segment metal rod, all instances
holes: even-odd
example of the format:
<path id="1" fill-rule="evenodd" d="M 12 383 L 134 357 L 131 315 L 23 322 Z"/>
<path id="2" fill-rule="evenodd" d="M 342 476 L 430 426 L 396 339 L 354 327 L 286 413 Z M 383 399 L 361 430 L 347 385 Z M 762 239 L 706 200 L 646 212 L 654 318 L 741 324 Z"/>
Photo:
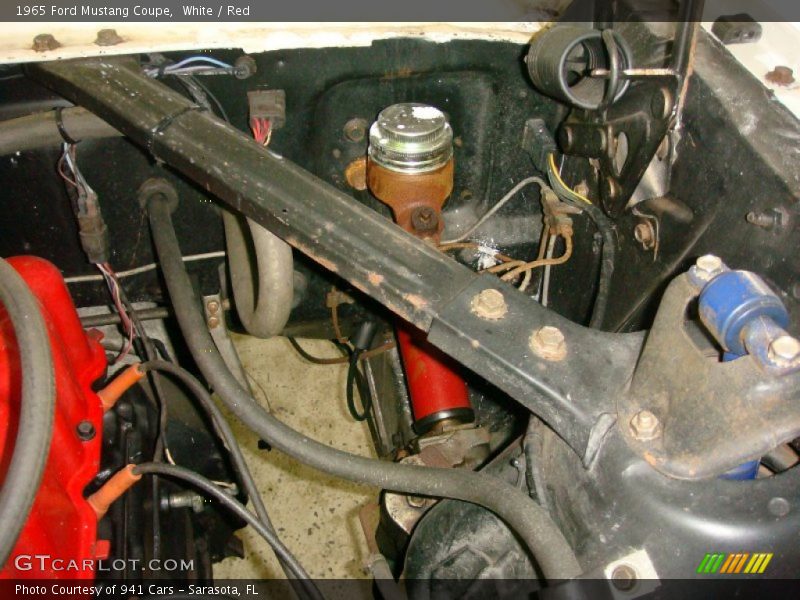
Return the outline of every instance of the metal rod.
<path id="1" fill-rule="evenodd" d="M 674 71 L 684 77 L 687 73 L 690 64 L 698 29 L 704 6 L 704 0 L 682 0 L 679 6 L 676 30 L 672 51 L 672 63 Z"/>
<path id="2" fill-rule="evenodd" d="M 81 323 L 84 328 L 97 327 L 118 324 L 122 321 L 118 313 L 105 313 L 101 314 L 80 316 Z M 156 320 L 168 318 L 171 314 L 168 308 L 162 307 L 156 307 L 137 310 L 135 311 L 141 321 Z"/>

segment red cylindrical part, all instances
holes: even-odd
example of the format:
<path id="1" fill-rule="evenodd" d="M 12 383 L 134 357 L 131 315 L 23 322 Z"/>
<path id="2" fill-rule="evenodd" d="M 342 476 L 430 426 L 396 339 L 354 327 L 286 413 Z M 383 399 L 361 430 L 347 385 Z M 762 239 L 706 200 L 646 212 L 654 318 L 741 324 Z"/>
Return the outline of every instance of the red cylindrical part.
<path id="1" fill-rule="evenodd" d="M 427 431 L 438 421 L 451 418 L 467 422 L 474 420 L 474 414 L 469 398 L 467 385 L 451 364 L 451 359 L 427 342 L 422 332 L 406 324 L 398 324 L 397 334 L 400 352 L 405 370 L 416 429 L 420 433 Z"/>

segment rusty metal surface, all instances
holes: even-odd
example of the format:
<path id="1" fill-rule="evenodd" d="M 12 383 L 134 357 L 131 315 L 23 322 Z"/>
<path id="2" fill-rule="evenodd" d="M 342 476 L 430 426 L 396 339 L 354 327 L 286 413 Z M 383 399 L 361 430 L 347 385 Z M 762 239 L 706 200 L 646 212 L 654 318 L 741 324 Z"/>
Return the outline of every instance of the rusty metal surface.
<path id="1" fill-rule="evenodd" d="M 626 436 L 626 423 L 641 409 L 651 410 L 662 422 L 664 435 L 646 444 L 628 439 L 633 449 L 662 473 L 684 478 L 710 477 L 800 433 L 800 411 L 794 409 L 800 390 L 799 376 L 769 377 L 742 360 L 721 364 L 700 360 L 682 332 L 687 299 L 682 278 L 671 287 L 640 362 L 643 334 L 608 334 L 580 326 L 546 309 L 497 278 L 477 275 L 284 158 L 254 143 L 249 137 L 195 107 L 185 98 L 140 74 L 135 61 L 94 59 L 38 64 L 30 73 L 74 102 L 83 105 L 231 207 L 255 220 L 401 317 L 429 333 L 429 341 L 541 417 L 589 464 L 621 411 L 620 427 Z M 540 359 L 527 345 L 532 332 L 544 326 L 557 327 L 564 335 L 567 356 L 557 363 Z M 501 290 L 508 303 L 508 314 L 496 321 L 483 320 L 470 312 L 472 298 L 489 287 Z M 627 390 L 636 367 L 633 394 Z"/>
<path id="2" fill-rule="evenodd" d="M 453 191 L 454 162 L 451 158 L 445 165 L 433 171 L 410 174 L 390 170 L 367 159 L 367 184 L 372 193 L 391 208 L 396 222 L 404 229 L 421 237 L 439 238 L 444 226 L 443 220 L 440 218 L 442 206 Z M 426 208 L 433 211 L 429 227 L 419 221 L 419 216 Z"/>
<path id="3" fill-rule="evenodd" d="M 672 282 L 666 291 L 637 368 L 630 393 L 620 397 L 618 427 L 632 449 L 660 472 L 679 479 L 699 479 L 713 476 L 763 454 L 800 435 L 800 374 L 772 376 L 759 369 L 755 360 L 749 356 L 728 362 L 720 362 L 718 352 L 708 352 L 708 346 L 685 323 L 687 308 L 697 294 L 685 274 Z M 636 440 L 636 415 L 642 411 L 651 411 L 660 421 L 660 431 L 649 439 Z"/>

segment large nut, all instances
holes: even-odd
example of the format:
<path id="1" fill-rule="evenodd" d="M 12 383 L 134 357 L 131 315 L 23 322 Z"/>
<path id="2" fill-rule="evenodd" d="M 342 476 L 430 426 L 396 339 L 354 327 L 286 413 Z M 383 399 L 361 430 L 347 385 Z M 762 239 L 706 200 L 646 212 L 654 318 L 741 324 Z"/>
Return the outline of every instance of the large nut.
<path id="1" fill-rule="evenodd" d="M 648 441 L 657 438 L 660 434 L 660 423 L 658 417 L 649 410 L 642 410 L 635 414 L 630 423 L 631 430 L 636 439 L 640 441 Z"/>
<path id="2" fill-rule="evenodd" d="M 705 255 L 698 258 L 695 265 L 697 275 L 705 279 L 710 279 L 721 272 L 724 266 L 722 260 L 718 257 L 714 255 Z"/>
<path id="3" fill-rule="evenodd" d="M 498 320 L 504 318 L 508 309 L 504 296 L 499 290 L 493 289 L 485 289 L 472 298 L 471 307 L 472 312 L 481 318 L 488 320 Z"/>
<path id="4" fill-rule="evenodd" d="M 529 341 L 529 345 L 532 351 L 538 356 L 547 360 L 554 361 L 562 360 L 566 356 L 567 348 L 564 336 L 560 329 L 550 326 L 546 326 L 539 329 L 533 333 Z"/>
<path id="5" fill-rule="evenodd" d="M 769 346 L 768 352 L 768 356 L 770 360 L 776 363 L 789 363 L 794 361 L 800 357 L 800 341 L 793 337 L 788 335 L 781 335 L 772 341 Z"/>

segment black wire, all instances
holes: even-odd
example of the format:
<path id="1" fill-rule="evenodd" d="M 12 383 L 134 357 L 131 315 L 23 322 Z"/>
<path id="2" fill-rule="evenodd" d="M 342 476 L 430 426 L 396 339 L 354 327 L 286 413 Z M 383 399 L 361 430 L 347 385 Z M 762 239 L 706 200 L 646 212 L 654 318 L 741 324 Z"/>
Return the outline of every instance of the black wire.
<path id="1" fill-rule="evenodd" d="M 254 478 L 247 464 L 237 440 L 226 419 L 203 384 L 188 371 L 171 362 L 159 360 L 152 360 L 141 364 L 141 369 L 146 372 L 159 371 L 172 375 L 182 382 L 195 397 L 210 419 L 215 431 L 229 452 L 239 483 L 246 492 L 254 506 L 257 516 L 266 528 L 275 533 L 275 530 Z M 293 573 L 278 555 L 278 560 L 287 576 L 291 581 Z M 297 586 L 292 583 L 298 592 Z"/>
<path id="2" fill-rule="evenodd" d="M 158 463 L 144 463 L 134 466 L 133 473 L 137 475 L 151 474 L 179 479 L 190 484 L 211 497 L 249 525 L 272 547 L 276 554 L 302 583 L 310 597 L 322 600 L 323 596 L 311 578 L 299 562 L 273 531 L 268 528 L 254 514 L 247 510 L 244 506 L 206 478 L 190 470 L 180 467 Z"/>
<path id="3" fill-rule="evenodd" d="M 216 96 L 212 93 L 206 85 L 200 82 L 197 78 L 192 76 L 188 76 L 194 83 L 196 85 L 203 90 L 203 91 L 214 104 L 218 110 L 220 115 L 226 122 L 231 123 L 230 119 L 228 115 L 223 106 Z"/>
<path id="4" fill-rule="evenodd" d="M 572 200 L 571 196 L 574 192 L 561 186 L 557 178 L 551 177 L 552 188 L 561 200 L 579 209 L 589 217 L 595 225 L 602 238 L 601 259 L 599 277 L 595 299 L 589 326 L 593 328 L 601 328 L 605 317 L 609 296 L 611 279 L 615 268 L 616 252 L 616 237 L 614 224 L 597 205 Z"/>
<path id="5" fill-rule="evenodd" d="M 367 419 L 372 405 L 372 397 L 368 387 L 362 379 L 358 387 L 360 396 L 362 401 L 363 411 L 359 413 L 355 405 L 354 390 L 354 386 L 356 379 L 360 374 L 358 367 L 359 357 L 363 352 L 363 350 L 355 350 L 350 353 L 346 383 L 346 391 L 347 407 L 350 414 L 353 419 L 360 422 Z"/>
<path id="6" fill-rule="evenodd" d="M 323 365 L 336 364 L 329 361 L 335 360 L 333 359 L 328 359 L 314 356 L 308 353 L 299 343 L 296 338 L 287 335 L 287 339 L 298 354 L 304 359 L 311 363 Z M 335 359 L 337 362 L 343 359 Z"/>
<path id="7" fill-rule="evenodd" d="M 159 423 L 157 436 L 153 450 L 153 462 L 161 462 L 166 451 L 168 451 L 166 433 L 168 417 L 166 397 L 158 373 L 152 373 L 149 378 L 157 401 Z M 140 341 L 147 360 L 158 360 L 158 355 L 156 349 L 143 324 L 127 295 L 121 283 L 117 277 L 116 282 L 120 300 L 126 310 Z M 155 509 L 152 513 L 152 523 L 153 555 L 156 559 L 160 556 L 161 544 L 160 513 Z M 153 506 L 159 506 L 160 494 L 158 481 L 154 479 L 151 492 Z"/>

